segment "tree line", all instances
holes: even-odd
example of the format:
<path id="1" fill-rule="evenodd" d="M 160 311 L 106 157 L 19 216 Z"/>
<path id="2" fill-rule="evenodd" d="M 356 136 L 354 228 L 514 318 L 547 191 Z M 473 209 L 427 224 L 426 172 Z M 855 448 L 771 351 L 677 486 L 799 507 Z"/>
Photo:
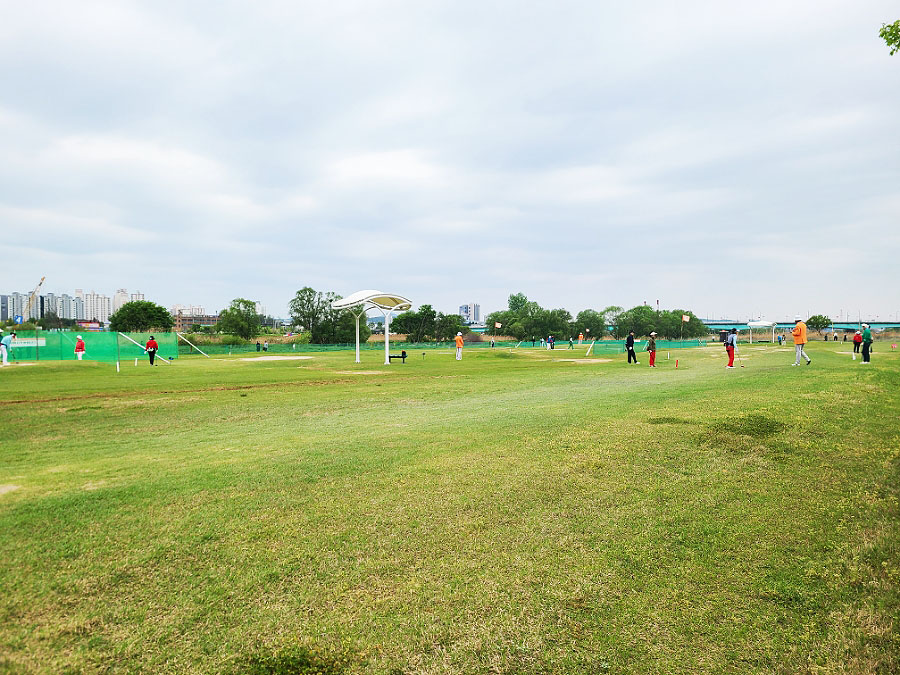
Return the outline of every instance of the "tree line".
<path id="1" fill-rule="evenodd" d="M 645 304 L 627 309 L 612 305 L 600 310 L 585 309 L 574 317 L 565 309 L 545 309 L 521 293 L 509 295 L 507 309 L 490 313 L 486 319 L 488 335 L 511 336 L 519 340 L 555 336 L 561 339 L 583 335 L 586 339 L 623 338 L 631 331 L 640 336 L 647 335 L 652 331 L 667 339 L 700 337 L 708 334 L 708 328 L 689 310 L 677 309 L 657 311 Z M 289 306 L 293 326 L 308 333 L 310 342 L 320 344 L 350 343 L 355 341 L 356 322 L 352 310 L 333 310 L 332 303 L 343 297 L 333 292 L 320 292 L 308 286 L 297 291 Z M 416 311 L 403 312 L 392 319 L 391 326 L 394 333 L 406 333 L 410 342 L 449 341 L 459 332 L 469 332 L 459 315 L 438 313 L 430 304 L 424 304 Z M 110 317 L 109 328 L 114 331 L 169 331 L 174 325 L 174 320 L 165 308 L 148 301 L 133 301 L 125 304 Z M 263 324 L 273 320 L 257 313 L 255 301 L 237 297 L 221 313 L 212 332 L 236 335 L 244 340 L 260 336 Z M 813 315 L 807 321 L 808 329 L 820 332 L 831 324 L 831 320 L 822 315 Z M 43 328 L 62 327 L 63 322 L 55 317 L 46 317 Z M 370 331 L 364 318 L 360 322 L 360 340 L 368 340 Z"/>
<path id="2" fill-rule="evenodd" d="M 418 311 L 406 311 L 391 319 L 391 329 L 396 333 L 406 334 L 409 342 L 449 341 L 459 332 L 468 333 L 469 329 L 463 323 L 462 317 L 457 314 L 445 314 L 435 311 L 431 305 L 426 304 L 419 307 Z"/>
<path id="3" fill-rule="evenodd" d="M 624 338 L 632 329 L 638 336 L 647 335 L 653 330 L 660 336 L 668 339 L 701 337 L 708 334 L 708 328 L 691 311 L 679 309 L 657 311 L 644 304 L 627 310 L 618 306 L 609 306 L 601 310 L 587 309 L 580 312 L 575 318 L 565 309 L 544 309 L 537 302 L 531 301 L 522 293 L 509 295 L 508 309 L 491 313 L 486 317 L 487 333 L 493 335 L 507 335 L 520 340 L 545 337 L 552 335 L 559 338 L 575 337 L 582 333 L 587 339 Z M 687 316 L 689 321 L 683 321 L 682 316 Z"/>

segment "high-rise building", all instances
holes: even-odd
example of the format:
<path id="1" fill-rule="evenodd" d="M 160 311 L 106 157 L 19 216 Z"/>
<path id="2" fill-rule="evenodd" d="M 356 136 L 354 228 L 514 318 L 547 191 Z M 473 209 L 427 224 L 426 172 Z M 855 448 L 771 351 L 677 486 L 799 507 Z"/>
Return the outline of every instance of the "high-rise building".
<path id="1" fill-rule="evenodd" d="M 113 297 L 113 305 L 112 303 L 113 312 L 118 311 L 118 309 L 129 301 L 129 295 L 127 289 L 121 288 L 117 289 Z"/>
<path id="2" fill-rule="evenodd" d="M 57 315 L 62 319 L 73 319 L 76 317 L 72 316 L 73 308 L 72 298 L 67 294 L 63 294 L 59 296 L 57 306 Z"/>
<path id="3" fill-rule="evenodd" d="M 481 319 L 480 314 L 480 305 L 476 303 L 470 303 L 459 307 L 459 314 L 466 324 L 480 323 Z"/>
<path id="4" fill-rule="evenodd" d="M 8 310 L 9 314 L 8 318 L 13 318 L 20 315 L 24 316 L 25 307 L 28 300 L 29 294 L 14 292 L 9 295 L 9 308 Z"/>
<path id="5" fill-rule="evenodd" d="M 135 301 L 144 301 L 145 299 L 144 294 L 139 291 L 136 291 L 130 295 L 130 301 L 134 302 Z"/>
<path id="6" fill-rule="evenodd" d="M 84 305 L 84 320 L 97 321 L 107 323 L 112 312 L 112 300 L 107 296 L 97 294 L 92 290 L 90 293 L 84 294 L 81 289 L 76 289 L 76 294 L 82 298 Z"/>

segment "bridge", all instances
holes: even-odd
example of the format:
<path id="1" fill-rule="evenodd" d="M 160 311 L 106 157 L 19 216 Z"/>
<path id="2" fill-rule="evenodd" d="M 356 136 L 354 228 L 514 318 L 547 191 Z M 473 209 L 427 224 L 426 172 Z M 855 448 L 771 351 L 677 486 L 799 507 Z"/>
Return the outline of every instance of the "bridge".
<path id="1" fill-rule="evenodd" d="M 847 332 L 859 330 L 861 323 L 868 323 L 873 332 L 881 332 L 888 329 L 900 329 L 900 321 L 885 321 L 865 320 L 860 322 L 851 322 L 841 321 L 835 322 L 823 331 L 830 333 L 833 325 L 834 331 L 843 331 Z M 716 333 L 723 330 L 728 331 L 735 327 L 738 331 L 747 330 L 748 326 L 747 322 L 739 322 L 732 319 L 700 319 L 709 328 L 711 333 Z M 795 325 L 795 321 L 791 320 L 776 321 L 775 328 L 776 332 L 790 331 Z"/>

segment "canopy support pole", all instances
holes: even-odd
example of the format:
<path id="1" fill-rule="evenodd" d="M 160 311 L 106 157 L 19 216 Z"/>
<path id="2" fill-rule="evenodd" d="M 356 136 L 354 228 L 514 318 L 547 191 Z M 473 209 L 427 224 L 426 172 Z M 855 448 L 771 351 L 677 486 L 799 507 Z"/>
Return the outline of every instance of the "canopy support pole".
<path id="1" fill-rule="evenodd" d="M 385 338 L 385 365 L 390 365 L 390 356 L 389 351 L 390 345 L 389 341 L 390 327 L 390 310 L 386 311 L 382 310 L 385 318 L 384 326 Z"/>
<path id="2" fill-rule="evenodd" d="M 354 314 L 356 321 L 356 354 L 355 363 L 360 364 L 360 320 L 362 316 L 366 313 L 365 305 L 362 305 L 360 313 L 358 315 L 355 311 Z"/>

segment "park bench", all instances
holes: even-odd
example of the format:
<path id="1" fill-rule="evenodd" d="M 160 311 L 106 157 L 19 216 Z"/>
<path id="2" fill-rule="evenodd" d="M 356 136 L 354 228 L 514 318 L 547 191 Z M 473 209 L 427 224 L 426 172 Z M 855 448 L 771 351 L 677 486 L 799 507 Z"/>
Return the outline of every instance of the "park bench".
<path id="1" fill-rule="evenodd" d="M 402 359 L 402 363 L 405 363 L 405 359 L 407 358 L 407 352 L 403 349 L 400 354 L 395 354 L 389 355 L 389 359 L 391 360 L 396 359 Z"/>

